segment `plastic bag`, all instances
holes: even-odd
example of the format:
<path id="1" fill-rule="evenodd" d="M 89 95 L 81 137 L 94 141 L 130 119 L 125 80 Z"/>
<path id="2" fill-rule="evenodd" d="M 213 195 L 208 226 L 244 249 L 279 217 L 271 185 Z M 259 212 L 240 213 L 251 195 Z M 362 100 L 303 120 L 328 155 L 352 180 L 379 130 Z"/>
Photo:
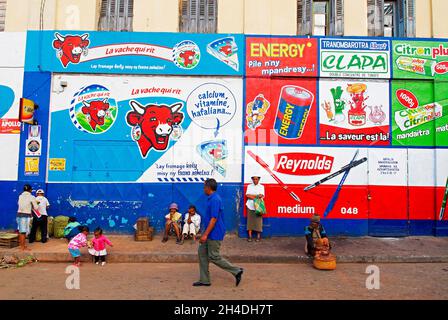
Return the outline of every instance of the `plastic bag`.
<path id="1" fill-rule="evenodd" d="M 266 209 L 264 201 L 262 198 L 255 198 L 254 201 L 254 205 L 256 214 L 260 216 L 266 214 Z"/>

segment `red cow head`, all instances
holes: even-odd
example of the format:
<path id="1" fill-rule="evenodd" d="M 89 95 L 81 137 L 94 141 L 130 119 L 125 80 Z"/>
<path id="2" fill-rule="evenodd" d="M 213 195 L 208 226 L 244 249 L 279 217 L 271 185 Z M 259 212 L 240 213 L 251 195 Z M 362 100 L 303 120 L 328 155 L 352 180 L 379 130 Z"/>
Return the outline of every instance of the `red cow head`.
<path id="1" fill-rule="evenodd" d="M 79 63 L 81 54 L 83 53 L 86 54 L 88 45 L 91 42 L 87 39 L 89 34 L 85 34 L 81 36 L 73 35 L 69 35 L 63 36 L 59 33 L 55 33 L 56 38 L 53 42 L 53 47 L 58 50 L 58 55 L 64 67 L 65 67 L 70 63 Z"/>
<path id="2" fill-rule="evenodd" d="M 184 62 L 185 67 L 187 67 L 191 64 L 193 63 L 194 57 L 196 53 L 194 50 L 186 50 L 188 51 L 184 51 L 179 55 L 183 60 L 183 64 Z"/>
<path id="3" fill-rule="evenodd" d="M 110 106 L 107 98 L 103 100 L 91 101 L 90 103 L 83 101 L 84 106 L 81 110 L 83 114 L 85 114 L 89 121 L 90 127 L 95 131 L 98 124 L 99 126 L 104 125 L 105 116 Z"/>
<path id="4" fill-rule="evenodd" d="M 133 110 L 128 112 L 126 118 L 128 125 L 133 126 L 139 126 L 141 129 L 141 136 L 137 141 L 142 155 L 145 159 L 151 147 L 159 151 L 166 150 L 171 132 L 172 134 L 173 125 L 179 125 L 183 120 L 184 114 L 179 111 L 184 105 L 180 102 L 170 105 L 161 105 L 149 104 L 145 106 L 142 105 L 136 101 L 133 100 L 129 102 Z"/>

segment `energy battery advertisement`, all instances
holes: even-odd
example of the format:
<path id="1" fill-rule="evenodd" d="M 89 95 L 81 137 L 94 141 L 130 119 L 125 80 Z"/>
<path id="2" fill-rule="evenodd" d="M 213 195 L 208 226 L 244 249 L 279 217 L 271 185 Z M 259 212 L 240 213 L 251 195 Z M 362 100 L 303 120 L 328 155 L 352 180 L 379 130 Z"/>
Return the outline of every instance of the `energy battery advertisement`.
<path id="1" fill-rule="evenodd" d="M 299 144 L 316 144 L 316 83 L 315 79 L 274 79 L 246 78 L 245 125 L 245 138 L 247 143 L 255 143 L 286 144 L 290 145 Z"/>
<path id="2" fill-rule="evenodd" d="M 393 79 L 425 79 L 448 80 L 448 41 L 420 41 L 392 40 Z"/>

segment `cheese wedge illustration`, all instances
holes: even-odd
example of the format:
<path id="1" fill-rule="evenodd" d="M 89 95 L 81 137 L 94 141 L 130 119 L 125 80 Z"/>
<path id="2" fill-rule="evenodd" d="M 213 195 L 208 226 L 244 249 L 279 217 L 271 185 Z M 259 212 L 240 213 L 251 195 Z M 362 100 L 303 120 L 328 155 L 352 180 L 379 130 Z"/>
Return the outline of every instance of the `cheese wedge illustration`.
<path id="1" fill-rule="evenodd" d="M 212 42 L 207 45 L 207 51 L 208 53 L 237 71 L 239 70 L 238 53 L 237 54 L 238 49 L 234 37 L 225 37 L 216 40 Z"/>
<path id="2" fill-rule="evenodd" d="M 222 176 L 225 177 L 226 175 L 227 163 L 226 161 L 228 154 L 227 144 L 226 140 L 216 140 L 214 141 L 207 141 L 203 142 L 197 146 L 197 151 L 200 156 L 215 170 Z"/>

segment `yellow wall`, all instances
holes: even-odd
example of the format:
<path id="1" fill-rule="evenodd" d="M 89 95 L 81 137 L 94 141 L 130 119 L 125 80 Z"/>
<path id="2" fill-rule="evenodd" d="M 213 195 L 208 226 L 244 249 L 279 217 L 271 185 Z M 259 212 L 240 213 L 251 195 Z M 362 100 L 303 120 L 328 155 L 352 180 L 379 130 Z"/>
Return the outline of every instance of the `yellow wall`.
<path id="1" fill-rule="evenodd" d="M 358 0 L 344 0 L 344 16 L 347 17 L 344 21 L 344 35 L 351 36 L 368 36 L 367 11 L 367 1 L 365 0 L 362 1 Z"/>
<path id="2" fill-rule="evenodd" d="M 415 15 L 416 13 L 415 21 L 416 37 L 432 37 L 432 24 L 427 22 L 432 21 L 431 1 L 425 0 L 415 0 Z"/>
<path id="3" fill-rule="evenodd" d="M 99 10 L 99 1 L 95 0 L 46 0 L 43 17 L 43 29 L 68 29 L 95 30 L 97 29 Z M 15 31 L 38 30 L 40 27 L 40 12 L 41 0 L 8 0 L 7 5 L 5 31 Z"/>
<path id="4" fill-rule="evenodd" d="M 289 35 L 293 35 L 297 34 L 297 1 L 293 0 L 244 0 L 244 33 L 249 34 L 268 34 Z"/>
<path id="5" fill-rule="evenodd" d="M 218 0 L 218 13 L 217 32 L 224 33 L 268 34 L 289 35 L 295 35 L 297 31 L 297 0 Z M 101 0 L 47 0 L 43 17 L 43 29 L 64 29 L 97 30 L 100 6 Z M 178 32 L 179 26 L 180 0 L 134 0 L 134 16 L 133 31 L 172 32 Z M 416 8 L 416 37 L 448 37 L 448 20 L 446 16 L 448 9 L 448 0 L 415 0 Z M 22 31 L 39 29 L 41 0 L 7 0 L 7 5 L 5 31 Z M 344 0 L 344 7 L 345 18 L 344 25 L 344 34 L 348 36 L 367 36 L 367 0 Z"/>
<path id="6" fill-rule="evenodd" d="M 179 22 L 180 4 L 179 0 L 134 0 L 134 8 L 133 31 L 169 32 L 175 32 L 179 31 Z"/>
<path id="7" fill-rule="evenodd" d="M 244 5 L 244 1 L 238 0 L 218 0 L 218 7 L 217 30 L 218 33 L 244 33 L 244 11 L 245 7 Z"/>
<path id="8" fill-rule="evenodd" d="M 432 0 L 432 4 L 433 32 L 433 37 L 440 38 L 448 38 L 448 19 L 447 15 L 448 9 L 448 0 Z"/>

